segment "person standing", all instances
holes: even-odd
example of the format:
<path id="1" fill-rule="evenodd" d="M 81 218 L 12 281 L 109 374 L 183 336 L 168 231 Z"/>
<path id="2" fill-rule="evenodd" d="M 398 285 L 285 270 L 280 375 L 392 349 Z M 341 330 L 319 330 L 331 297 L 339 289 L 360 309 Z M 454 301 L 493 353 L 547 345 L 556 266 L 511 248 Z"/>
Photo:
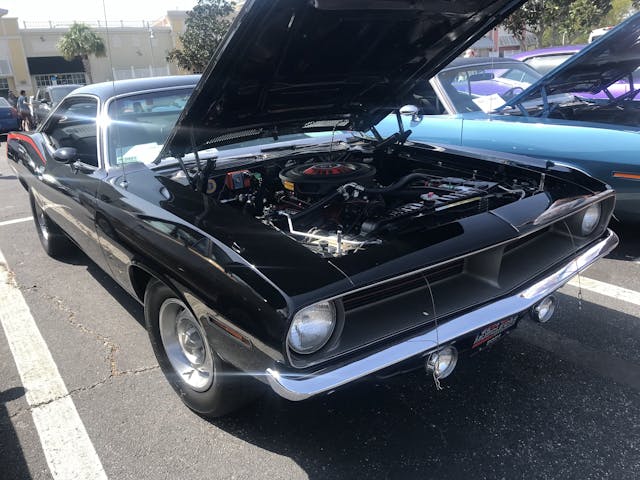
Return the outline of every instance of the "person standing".
<path id="1" fill-rule="evenodd" d="M 25 90 L 21 90 L 20 95 L 17 100 L 17 109 L 20 117 L 21 123 L 21 129 L 27 132 L 30 128 L 32 123 L 31 120 L 31 115 L 29 105 L 27 99 Z"/>
<path id="2" fill-rule="evenodd" d="M 13 91 L 9 91 L 8 96 L 8 98 L 7 98 L 12 107 L 16 108 L 17 102 L 17 98 L 14 92 Z"/>

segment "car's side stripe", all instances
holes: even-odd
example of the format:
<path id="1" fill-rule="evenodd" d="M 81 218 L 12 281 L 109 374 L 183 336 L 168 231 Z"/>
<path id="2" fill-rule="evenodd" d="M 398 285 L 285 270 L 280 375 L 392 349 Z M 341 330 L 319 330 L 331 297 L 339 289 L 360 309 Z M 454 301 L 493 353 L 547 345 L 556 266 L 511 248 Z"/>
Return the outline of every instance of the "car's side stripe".
<path id="1" fill-rule="evenodd" d="M 622 178 L 636 180 L 640 180 L 640 174 L 623 172 L 613 172 L 612 176 L 616 178 Z"/>
<path id="2" fill-rule="evenodd" d="M 38 155 L 44 164 L 47 164 L 46 160 L 32 138 L 26 135 L 12 132 L 7 135 L 7 142 L 13 139 L 18 140 L 24 141 L 30 144 Z"/>

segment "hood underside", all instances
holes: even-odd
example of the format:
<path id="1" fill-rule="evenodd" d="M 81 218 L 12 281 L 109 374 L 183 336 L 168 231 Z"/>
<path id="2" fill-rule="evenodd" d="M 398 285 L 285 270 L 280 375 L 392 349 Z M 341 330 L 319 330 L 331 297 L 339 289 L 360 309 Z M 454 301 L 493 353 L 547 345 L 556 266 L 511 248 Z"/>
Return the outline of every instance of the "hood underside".
<path id="1" fill-rule="evenodd" d="M 586 93 L 595 94 L 606 89 L 618 80 L 626 80 L 640 65 L 640 12 L 616 27 L 600 39 L 580 51 L 532 85 L 519 95 L 513 98 L 502 107 L 513 106 L 541 98 L 543 89 L 547 96 L 570 93 Z"/>
<path id="2" fill-rule="evenodd" d="M 510 14 L 523 0 L 248 0 L 212 59 L 184 110 L 161 155 L 179 156 L 189 151 L 233 142 L 237 139 L 299 132 L 338 129 L 367 130 L 403 103 L 403 94 L 409 91 L 420 78 L 431 77 L 483 34 Z"/>

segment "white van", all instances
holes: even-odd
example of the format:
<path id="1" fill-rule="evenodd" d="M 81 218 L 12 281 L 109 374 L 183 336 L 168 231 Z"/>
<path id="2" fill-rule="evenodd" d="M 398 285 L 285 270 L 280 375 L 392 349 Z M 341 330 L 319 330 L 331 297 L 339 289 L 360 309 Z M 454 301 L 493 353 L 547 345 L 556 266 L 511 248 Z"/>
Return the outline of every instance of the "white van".
<path id="1" fill-rule="evenodd" d="M 609 27 L 604 27 L 593 30 L 590 34 L 588 38 L 588 43 L 591 43 L 604 35 L 610 30 L 615 27 L 611 26 L 607 26 Z"/>

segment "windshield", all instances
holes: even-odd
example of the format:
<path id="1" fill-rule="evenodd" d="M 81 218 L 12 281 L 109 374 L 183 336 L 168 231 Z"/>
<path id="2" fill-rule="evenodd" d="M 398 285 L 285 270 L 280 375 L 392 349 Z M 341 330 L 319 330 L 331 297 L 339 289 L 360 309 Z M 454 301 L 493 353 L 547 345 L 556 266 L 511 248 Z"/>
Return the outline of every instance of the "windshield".
<path id="1" fill-rule="evenodd" d="M 79 88 L 79 86 L 75 85 L 74 86 L 62 87 L 52 88 L 50 92 L 51 97 L 53 101 L 57 103 L 61 101 L 65 97 L 75 89 Z"/>
<path id="2" fill-rule="evenodd" d="M 571 57 L 574 53 L 566 53 L 568 54 L 547 55 L 535 57 L 525 60 L 525 63 L 532 67 L 541 74 L 544 75 L 546 74 L 558 66 Z"/>
<path id="3" fill-rule="evenodd" d="M 185 105 L 194 87 L 187 87 L 178 89 L 151 92 L 118 98 L 110 104 L 108 111 L 110 121 L 107 136 L 108 140 L 109 162 L 113 164 L 136 162 L 150 163 L 155 160 Z"/>
<path id="4" fill-rule="evenodd" d="M 542 76 L 528 65 L 515 61 L 511 63 L 502 62 L 498 63 L 476 64 L 447 69 L 436 76 L 436 80 L 442 87 L 456 113 L 479 111 L 490 112 L 501 106 L 507 101 L 527 88 Z"/>
<path id="5" fill-rule="evenodd" d="M 11 107 L 10 103 L 3 97 L 0 97 L 0 108 L 6 108 Z"/>

